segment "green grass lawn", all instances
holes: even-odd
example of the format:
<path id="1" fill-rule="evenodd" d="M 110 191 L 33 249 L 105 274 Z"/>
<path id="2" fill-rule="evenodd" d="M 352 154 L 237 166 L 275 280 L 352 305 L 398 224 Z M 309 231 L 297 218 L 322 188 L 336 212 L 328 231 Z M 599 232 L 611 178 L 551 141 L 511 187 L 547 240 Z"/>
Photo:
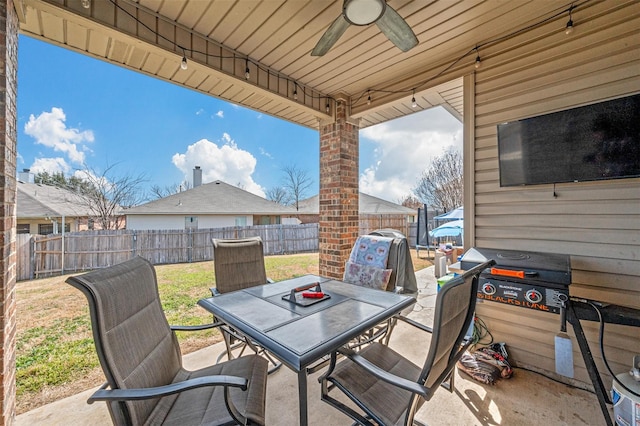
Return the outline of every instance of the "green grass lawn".
<path id="1" fill-rule="evenodd" d="M 21 413 L 53 401 L 99 385 L 105 380 L 94 349 L 87 301 L 81 292 L 64 282 L 68 275 L 17 283 L 17 306 L 17 412 Z M 165 265 L 156 265 L 160 297 L 169 323 L 179 325 L 193 325 L 211 322 L 213 316 L 195 304 L 199 299 L 210 296 L 210 287 L 214 286 L 214 261 L 197 263 Z M 265 257 L 265 263 L 268 277 L 276 281 L 308 274 L 318 274 L 318 253 Z M 195 332 L 179 332 L 178 336 L 183 354 L 208 346 L 222 340 L 218 330 L 208 330 Z M 417 259 L 413 250 L 414 267 L 417 271 L 432 263 L 425 259 Z"/>

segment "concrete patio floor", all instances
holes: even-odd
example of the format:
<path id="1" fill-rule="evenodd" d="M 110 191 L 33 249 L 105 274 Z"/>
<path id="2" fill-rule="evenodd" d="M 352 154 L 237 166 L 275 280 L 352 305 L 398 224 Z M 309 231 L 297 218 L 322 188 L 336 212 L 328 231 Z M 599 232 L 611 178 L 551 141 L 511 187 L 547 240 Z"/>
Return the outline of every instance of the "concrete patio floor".
<path id="1" fill-rule="evenodd" d="M 511 379 L 498 381 L 494 386 L 485 385 L 473 380 L 464 373 L 457 372 L 453 394 L 441 388 L 429 402 L 425 403 L 417 415 L 417 420 L 432 426 L 447 425 L 605 425 L 595 394 L 559 383 L 535 373 L 516 368 Z M 49 426 L 86 425 L 99 426 L 112 424 L 105 403 L 89 405 L 85 402 L 95 389 L 89 389 L 72 396 L 17 416 L 15 424 L 19 426 L 45 425 Z M 267 424 L 279 426 L 298 424 L 297 380 L 296 374 L 284 367 L 268 377 L 267 392 Z M 321 370 L 308 378 L 309 412 L 309 425 L 351 425 L 350 419 L 320 400 L 320 387 L 317 379 L 321 374 Z M 431 267 L 416 273 L 420 290 L 418 302 L 409 316 L 426 324 L 431 324 L 436 292 L 436 281 Z M 393 333 L 390 345 L 411 358 L 419 360 L 419 352 L 428 345 L 428 336 L 423 343 L 403 325 L 399 325 Z M 184 356 L 184 366 L 189 369 L 194 369 L 212 362 L 224 350 L 221 343 Z"/>

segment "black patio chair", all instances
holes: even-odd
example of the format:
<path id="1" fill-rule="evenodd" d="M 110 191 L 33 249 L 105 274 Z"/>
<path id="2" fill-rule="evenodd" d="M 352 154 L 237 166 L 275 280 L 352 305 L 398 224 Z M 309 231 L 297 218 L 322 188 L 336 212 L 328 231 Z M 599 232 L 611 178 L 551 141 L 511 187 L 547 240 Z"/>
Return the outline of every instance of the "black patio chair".
<path id="1" fill-rule="evenodd" d="M 88 403 L 106 401 L 114 425 L 170 424 L 188 425 L 199 424 L 265 424 L 267 362 L 262 357 L 252 355 L 192 371 L 183 368 L 181 352 L 174 330 L 194 330 L 220 326 L 216 323 L 202 326 L 170 327 L 161 307 L 154 266 L 140 256 L 111 267 L 68 278 L 66 282 L 83 292 L 88 301 L 96 350 L 107 382 L 89 398 Z"/>
<path id="2" fill-rule="evenodd" d="M 213 296 L 274 282 L 267 277 L 264 260 L 263 243 L 261 237 L 249 237 L 242 239 L 212 239 L 214 262 L 215 286 L 210 289 Z M 219 355 L 218 362 L 225 356 L 230 360 L 234 358 L 234 350 L 241 357 L 247 347 L 254 352 L 265 357 L 270 363 L 269 374 L 276 371 L 283 365 L 271 356 L 266 350 L 238 333 L 235 329 L 224 324 L 221 328 L 227 350 Z"/>
<path id="3" fill-rule="evenodd" d="M 471 343 L 471 339 L 466 336 L 474 314 L 479 273 L 496 262 L 490 260 L 449 281 L 437 295 L 433 327 L 428 327 L 401 316 L 397 318 L 418 329 L 431 334 L 429 349 L 423 367 L 418 366 L 388 346 L 376 341 L 356 352 L 347 347 L 332 353 L 329 369 L 320 379 L 322 400 L 335 407 L 362 425 L 413 425 L 416 411 L 427 401 L 431 399 L 437 389 L 442 385 L 453 392 L 453 381 L 456 363 Z M 329 394 L 334 390 L 341 390 L 355 405 L 343 403 Z M 413 334 L 415 344 L 423 344 L 423 340 L 418 340 L 418 334 Z M 336 363 L 338 355 L 344 356 L 340 363 Z"/>

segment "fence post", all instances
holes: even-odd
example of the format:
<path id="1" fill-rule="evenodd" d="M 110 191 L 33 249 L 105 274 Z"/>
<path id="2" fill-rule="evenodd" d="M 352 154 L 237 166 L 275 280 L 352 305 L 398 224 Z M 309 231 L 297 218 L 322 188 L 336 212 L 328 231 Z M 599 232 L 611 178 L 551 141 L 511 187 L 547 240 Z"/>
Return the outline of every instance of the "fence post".
<path id="1" fill-rule="evenodd" d="M 30 275 L 30 280 L 33 280 L 35 275 L 36 262 L 36 258 L 35 254 L 36 250 L 36 240 L 35 236 L 31 236 L 31 244 L 29 244 L 30 248 L 30 270 L 29 277 Z"/>
<path id="2" fill-rule="evenodd" d="M 136 257 L 137 253 L 137 235 L 135 230 L 133 230 L 132 237 L 132 258 Z"/>
<path id="3" fill-rule="evenodd" d="M 192 263 L 193 255 L 193 244 L 194 246 L 193 239 L 193 229 L 189 227 L 188 237 L 189 243 L 187 249 L 187 253 L 188 263 Z"/>

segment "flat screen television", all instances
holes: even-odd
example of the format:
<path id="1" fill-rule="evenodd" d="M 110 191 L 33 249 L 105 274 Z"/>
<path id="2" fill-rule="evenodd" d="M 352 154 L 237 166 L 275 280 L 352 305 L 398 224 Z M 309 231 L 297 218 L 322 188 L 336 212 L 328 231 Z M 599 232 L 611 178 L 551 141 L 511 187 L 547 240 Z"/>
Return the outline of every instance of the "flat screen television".
<path id="1" fill-rule="evenodd" d="M 529 185 L 640 177 L 640 94 L 630 96 L 534 117 L 505 123 L 498 125 L 498 143 L 500 186 Z"/>

